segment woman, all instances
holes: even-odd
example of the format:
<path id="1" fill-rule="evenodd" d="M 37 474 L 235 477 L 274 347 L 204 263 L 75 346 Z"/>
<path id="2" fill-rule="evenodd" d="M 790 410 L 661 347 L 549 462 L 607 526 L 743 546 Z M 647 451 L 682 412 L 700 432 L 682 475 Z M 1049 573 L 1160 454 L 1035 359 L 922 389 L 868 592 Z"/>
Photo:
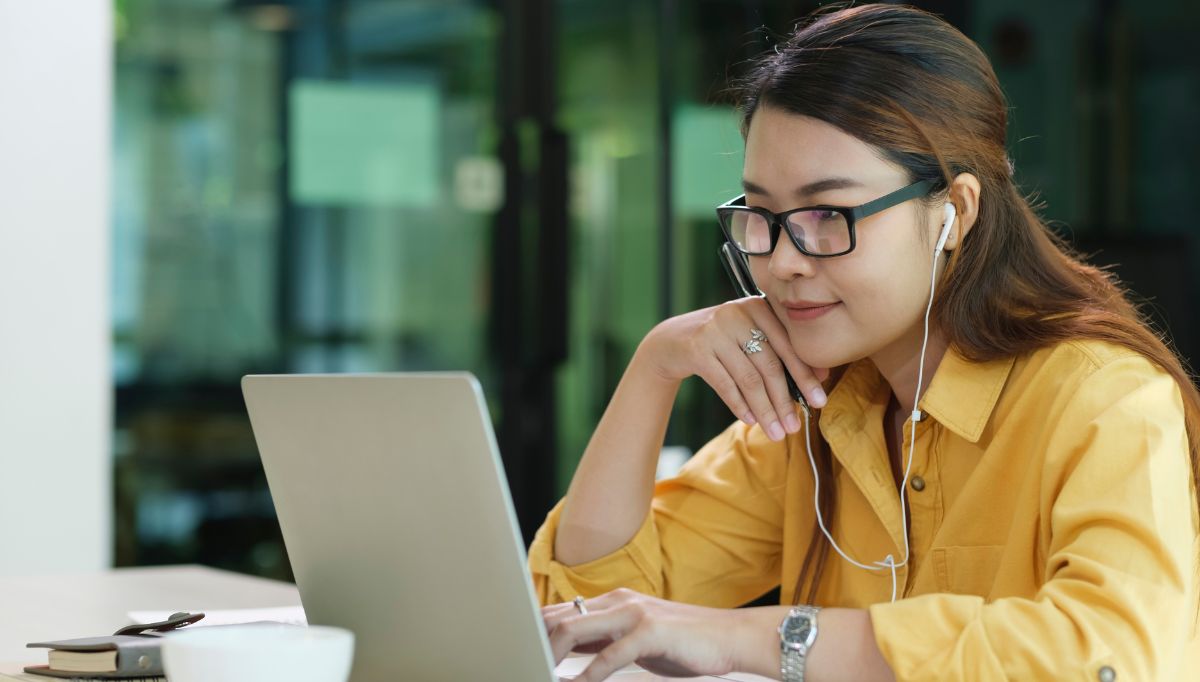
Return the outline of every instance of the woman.
<path id="1" fill-rule="evenodd" d="M 1005 151 L 1006 104 L 992 68 L 977 46 L 943 20 L 917 9 L 866 4 L 815 15 L 755 65 L 742 87 L 745 196 L 718 209 L 728 239 L 744 254 L 763 298 L 746 298 L 663 321 L 640 343 L 579 465 L 566 497 L 552 510 L 530 549 L 530 563 L 556 660 L 573 650 L 599 653 L 580 680 L 595 682 L 632 661 L 661 674 L 694 675 L 744 671 L 786 680 L 990 679 L 1174 680 L 1200 677 L 1196 632 L 1200 545 L 1196 493 L 1200 397 L 1180 362 L 1143 320 L 1111 275 L 1083 263 L 1048 229 L 1015 187 Z M 691 374 L 707 380 L 740 420 L 700 450 L 674 479 L 653 483 L 657 458 L 677 388 Z M 781 584 L 782 607 L 735 608 Z M 785 368 L 813 407 L 811 417 L 788 396 Z"/>

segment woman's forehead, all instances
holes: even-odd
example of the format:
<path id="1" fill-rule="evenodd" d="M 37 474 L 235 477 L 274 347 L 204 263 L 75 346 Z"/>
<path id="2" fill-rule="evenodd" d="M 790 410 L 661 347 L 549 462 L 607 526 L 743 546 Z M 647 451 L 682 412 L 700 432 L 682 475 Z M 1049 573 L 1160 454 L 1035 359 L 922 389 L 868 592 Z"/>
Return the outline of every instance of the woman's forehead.
<path id="1" fill-rule="evenodd" d="M 847 178 L 857 181 L 864 190 L 890 187 L 905 177 L 901 169 L 879 157 L 875 149 L 866 143 L 830 124 L 815 118 L 785 112 L 775 107 L 761 106 L 752 118 L 747 136 L 743 177 L 748 186 L 766 189 L 770 194 L 780 196 L 798 194 L 803 186 L 832 178 Z"/>

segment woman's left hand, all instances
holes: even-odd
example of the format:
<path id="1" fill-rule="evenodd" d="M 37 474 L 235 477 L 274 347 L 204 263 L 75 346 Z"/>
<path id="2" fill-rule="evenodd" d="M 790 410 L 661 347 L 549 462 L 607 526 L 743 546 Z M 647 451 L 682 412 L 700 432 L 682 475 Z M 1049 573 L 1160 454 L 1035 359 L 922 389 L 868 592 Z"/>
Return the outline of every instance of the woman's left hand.
<path id="1" fill-rule="evenodd" d="M 632 662 L 660 676 L 689 677 L 726 674 L 734 670 L 736 663 L 737 633 L 742 621 L 738 610 L 710 608 L 666 601 L 623 588 L 585 601 L 587 615 L 582 615 L 572 602 L 543 606 L 542 611 L 556 665 L 572 651 L 597 654 L 588 668 L 576 678 L 576 682 L 599 682 Z"/>

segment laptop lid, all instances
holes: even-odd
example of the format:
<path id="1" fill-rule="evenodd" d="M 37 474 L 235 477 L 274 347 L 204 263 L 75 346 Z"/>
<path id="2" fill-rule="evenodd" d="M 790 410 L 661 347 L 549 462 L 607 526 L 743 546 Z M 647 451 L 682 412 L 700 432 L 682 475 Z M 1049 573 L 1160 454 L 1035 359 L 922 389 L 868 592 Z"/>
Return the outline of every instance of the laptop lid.
<path id="1" fill-rule="evenodd" d="M 357 634 L 352 682 L 398 679 L 441 680 L 494 679 L 554 681 L 553 664 L 506 480 L 480 386 L 469 373 L 249 376 L 242 380 L 243 393 L 293 570 L 309 622 L 345 627 Z"/>

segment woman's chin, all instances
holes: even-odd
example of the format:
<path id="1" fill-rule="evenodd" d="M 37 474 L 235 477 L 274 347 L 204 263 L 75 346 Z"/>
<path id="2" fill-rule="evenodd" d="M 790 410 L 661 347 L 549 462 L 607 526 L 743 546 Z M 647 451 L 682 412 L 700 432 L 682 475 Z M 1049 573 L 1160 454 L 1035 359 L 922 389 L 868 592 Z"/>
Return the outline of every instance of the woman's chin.
<path id="1" fill-rule="evenodd" d="M 820 369 L 830 370 L 853 362 L 859 358 L 845 353 L 836 353 L 810 348 L 794 348 L 801 361 L 807 366 L 815 370 Z"/>

